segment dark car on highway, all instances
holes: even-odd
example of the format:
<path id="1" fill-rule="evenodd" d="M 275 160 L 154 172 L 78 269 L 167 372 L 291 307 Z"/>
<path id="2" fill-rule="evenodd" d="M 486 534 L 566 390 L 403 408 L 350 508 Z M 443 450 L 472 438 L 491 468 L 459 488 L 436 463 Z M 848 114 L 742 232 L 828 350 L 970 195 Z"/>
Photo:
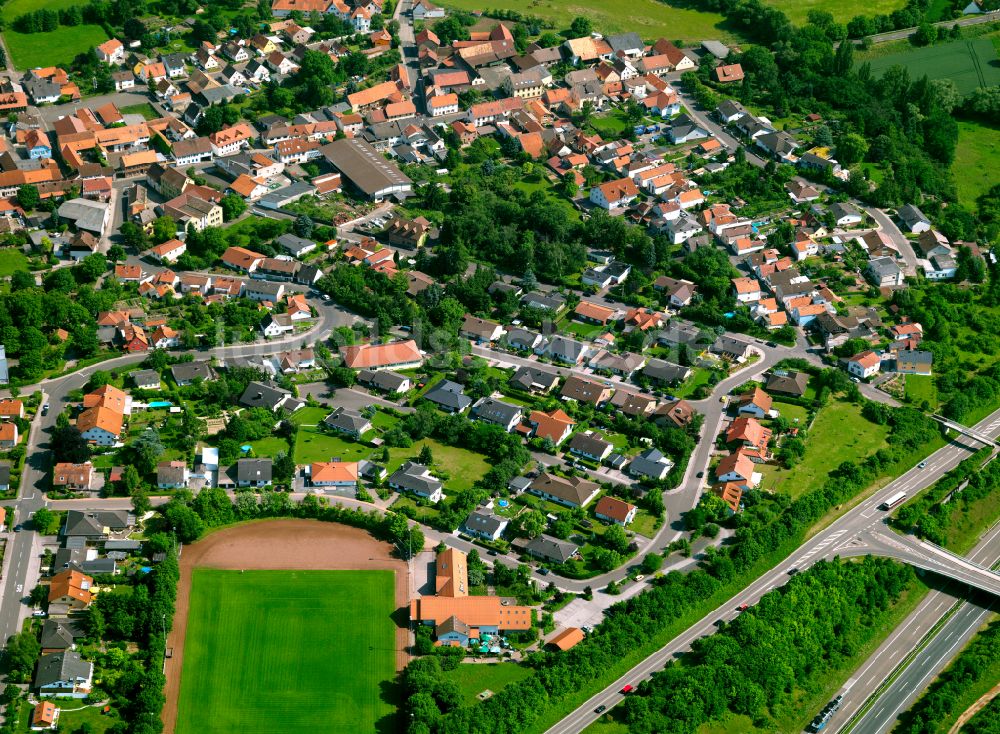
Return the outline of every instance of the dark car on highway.
<path id="1" fill-rule="evenodd" d="M 607 709 L 606 705 L 600 705 L 595 709 L 595 713 L 599 714 L 603 713 Z"/>

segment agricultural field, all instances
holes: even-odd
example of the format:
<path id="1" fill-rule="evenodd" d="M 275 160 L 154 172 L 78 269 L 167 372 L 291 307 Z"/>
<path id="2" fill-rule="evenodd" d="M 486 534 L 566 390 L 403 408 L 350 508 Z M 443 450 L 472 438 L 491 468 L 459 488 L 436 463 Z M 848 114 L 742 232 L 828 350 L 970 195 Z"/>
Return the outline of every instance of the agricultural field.
<path id="1" fill-rule="evenodd" d="M 393 678 L 395 669 L 394 580 L 390 571 L 243 571 L 201 568 L 194 569 L 176 730 L 177 734 L 220 734 L 238 731 L 279 734 L 290 731 L 345 732 L 391 730 L 392 706 L 382 698 L 382 687 Z"/>
<path id="2" fill-rule="evenodd" d="M 953 80 L 963 95 L 979 87 L 1000 85 L 1000 65 L 994 45 L 989 38 L 966 39 L 920 48 L 912 48 L 873 58 L 869 61 L 873 76 L 879 76 L 895 64 L 907 68 L 911 79 L 917 79 L 925 75 L 932 79 L 948 78 Z"/>
<path id="3" fill-rule="evenodd" d="M 969 121 L 959 121 L 959 139 L 952 168 L 958 195 L 959 202 L 969 208 L 974 207 L 978 197 L 987 192 L 990 188 L 998 183 L 996 173 L 1000 168 L 1000 128 Z"/>
<path id="4" fill-rule="evenodd" d="M 19 70 L 55 65 L 62 66 L 69 65 L 76 56 L 82 53 L 91 52 L 94 47 L 107 40 L 107 35 L 101 26 L 92 24 L 83 24 L 75 27 L 61 26 L 52 32 L 31 34 L 23 34 L 10 30 L 4 31 L 4 39 L 11 56 L 11 63 Z M 39 9 L 43 4 L 47 7 L 64 7 L 72 3 L 34 3 L 31 9 Z M 10 17 L 10 4 L 4 11 L 4 18 Z"/>
<path id="5" fill-rule="evenodd" d="M 510 10 L 552 21 L 558 30 L 568 28 L 574 17 L 585 16 L 591 21 L 595 30 L 606 34 L 611 33 L 635 31 L 644 39 L 653 40 L 663 37 L 695 43 L 706 39 L 739 40 L 738 34 L 726 26 L 725 18 L 720 14 L 695 10 L 696 3 L 688 3 L 653 0 L 633 0 L 625 5 L 617 0 L 586 0 L 576 3 L 564 3 L 557 0 L 488 0 L 484 3 L 479 0 L 445 0 L 441 5 L 461 10 L 480 12 L 487 9 Z"/>
<path id="6" fill-rule="evenodd" d="M 805 23 L 809 12 L 813 10 L 828 12 L 832 14 L 837 22 L 845 23 L 857 15 L 867 15 L 888 14 L 905 6 L 904 0 L 767 0 L 767 4 L 777 8 L 784 12 L 793 23 L 800 25 Z"/>

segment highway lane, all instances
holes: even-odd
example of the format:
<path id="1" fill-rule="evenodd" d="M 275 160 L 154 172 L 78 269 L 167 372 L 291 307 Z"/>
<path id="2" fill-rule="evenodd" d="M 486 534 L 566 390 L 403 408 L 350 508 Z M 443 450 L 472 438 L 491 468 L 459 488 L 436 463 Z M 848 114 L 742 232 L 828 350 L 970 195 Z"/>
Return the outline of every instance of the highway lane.
<path id="1" fill-rule="evenodd" d="M 714 633 L 716 619 L 733 619 L 740 604 L 756 604 L 763 595 L 787 581 L 789 569 L 803 569 L 817 560 L 842 554 L 857 534 L 888 515 L 878 508 L 890 495 L 902 490 L 912 494 L 932 484 L 980 446 L 976 443 L 961 436 L 927 458 L 925 468 L 912 468 L 843 515 L 803 544 L 783 561 L 754 581 L 741 592 L 711 612 L 588 700 L 548 730 L 546 734 L 574 734 L 584 729 L 600 717 L 593 710 L 602 705 L 610 708 L 621 701 L 620 689 L 627 684 L 634 685 L 662 668 L 677 654 L 687 651 L 694 639 Z M 991 436 L 1000 435 L 1000 409 L 973 427 Z"/>
<path id="2" fill-rule="evenodd" d="M 872 697 L 873 692 L 878 691 L 876 704 L 865 716 L 866 726 L 872 725 L 881 710 L 884 716 L 892 707 L 885 708 L 889 702 L 897 701 L 909 691 L 915 697 L 922 688 L 914 690 L 911 679 L 903 676 L 881 691 L 877 690 L 893 673 L 910 653 L 957 603 L 961 603 L 960 610 L 983 608 L 977 601 L 965 601 L 961 598 L 968 595 L 967 587 L 953 581 L 940 588 L 929 592 L 914 611 L 905 619 L 845 683 L 841 708 L 828 725 L 829 732 L 841 731 Z M 1000 523 L 982 535 L 982 539 L 968 555 L 969 560 L 990 568 L 1000 559 Z M 928 644 L 908 664 L 906 671 L 920 671 L 921 675 L 933 665 L 936 654 L 942 652 L 933 644 Z M 947 625 L 936 633 L 934 642 L 951 637 Z M 861 732 L 875 732 L 881 730 L 854 727 L 850 730 Z M 968 611 L 961 615 L 963 624 L 968 624 Z M 857 721 L 859 727 L 864 720 Z"/>
<path id="3" fill-rule="evenodd" d="M 964 602 L 928 644 L 880 697 L 878 701 L 849 731 L 859 734 L 879 734 L 890 730 L 896 722 L 899 714 L 910 706 L 934 679 L 965 646 L 994 612 L 996 599 L 981 602 Z"/>

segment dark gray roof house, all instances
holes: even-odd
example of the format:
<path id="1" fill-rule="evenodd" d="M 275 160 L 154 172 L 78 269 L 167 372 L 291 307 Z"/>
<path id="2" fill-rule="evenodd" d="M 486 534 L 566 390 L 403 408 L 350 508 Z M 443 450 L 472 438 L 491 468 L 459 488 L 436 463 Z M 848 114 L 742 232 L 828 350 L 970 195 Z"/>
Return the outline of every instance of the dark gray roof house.
<path id="1" fill-rule="evenodd" d="M 452 413 L 462 412 L 472 404 L 472 399 L 464 394 L 464 387 L 458 383 L 443 379 L 424 395 L 425 398 L 447 412 Z"/>
<path id="2" fill-rule="evenodd" d="M 532 351 L 543 341 L 543 337 L 539 333 L 526 329 L 518 327 L 513 327 L 504 335 L 503 339 L 509 347 L 520 350 Z"/>
<path id="3" fill-rule="evenodd" d="M 650 448 L 635 457 L 628 466 L 628 473 L 634 476 L 662 480 L 669 472 L 674 463 L 660 451 L 654 448 Z"/>
<path id="4" fill-rule="evenodd" d="M 572 558 L 578 551 L 578 546 L 571 543 L 547 536 L 541 535 L 528 542 L 525 547 L 527 553 L 538 558 L 555 563 L 564 563 Z"/>
<path id="5" fill-rule="evenodd" d="M 772 392 L 800 397 L 804 395 L 806 391 L 809 377 L 808 373 L 793 371 L 780 371 L 776 370 L 768 377 L 765 388 L 768 392 Z"/>
<path id="6" fill-rule="evenodd" d="M 370 421 L 358 412 L 341 406 L 338 407 L 324 419 L 324 424 L 337 431 L 358 437 L 370 430 L 372 426 Z"/>
<path id="7" fill-rule="evenodd" d="M 310 240 L 295 235 L 290 233 L 286 233 L 278 237 L 274 242 L 292 255 L 297 257 L 316 249 L 316 243 Z"/>
<path id="8" fill-rule="evenodd" d="M 264 458 L 252 459 L 246 458 L 237 460 L 236 474 L 237 483 L 243 486 L 263 486 L 271 483 L 272 477 L 272 460 L 269 458 Z"/>
<path id="9" fill-rule="evenodd" d="M 587 345 L 573 339 L 560 335 L 556 335 L 550 341 L 546 349 L 545 354 L 552 359 L 561 362 L 569 364 L 576 364 L 582 360 L 588 351 Z"/>
<path id="10" fill-rule="evenodd" d="M 113 532 L 127 529 L 135 525 L 136 517 L 126 510 L 92 511 L 68 510 L 64 534 L 67 538 L 74 537 L 97 539 L 105 537 L 109 531 Z"/>
<path id="11" fill-rule="evenodd" d="M 194 380 L 199 379 L 207 381 L 214 380 L 216 376 L 213 370 L 207 361 L 196 361 L 181 363 L 171 366 L 171 374 L 178 385 L 186 385 L 191 384 Z"/>
<path id="12" fill-rule="evenodd" d="M 358 372 L 357 378 L 359 383 L 366 386 L 375 388 L 389 393 L 405 391 L 410 383 L 409 378 L 389 370 L 374 370 L 363 369 Z"/>
<path id="13" fill-rule="evenodd" d="M 643 374 L 648 378 L 663 384 L 673 384 L 681 382 L 689 376 L 691 371 L 690 368 L 659 359 L 650 359 L 643 369 Z"/>
<path id="14" fill-rule="evenodd" d="M 505 402 L 489 397 L 485 397 L 476 402 L 471 413 L 474 418 L 499 426 L 509 431 L 518 423 L 523 415 L 523 410 L 521 406 Z"/>
<path id="15" fill-rule="evenodd" d="M 389 485 L 394 489 L 413 492 L 419 496 L 427 497 L 436 502 L 443 488 L 442 482 L 431 475 L 428 467 L 419 463 L 408 461 L 387 478 Z"/>
<path id="16" fill-rule="evenodd" d="M 521 299 L 522 306 L 530 308 L 537 308 L 550 311 L 557 313 L 566 307 L 566 297 L 559 293 L 544 293 L 533 291 L 524 295 Z"/>
<path id="17" fill-rule="evenodd" d="M 250 382 L 239 401 L 240 405 L 247 407 L 262 407 L 276 412 L 283 404 L 292 397 L 290 392 L 274 385 L 261 382 Z"/>
<path id="18" fill-rule="evenodd" d="M 710 349 L 711 352 L 726 358 L 738 360 L 744 360 L 749 356 L 750 350 L 750 345 L 737 339 L 722 335 L 713 344 Z"/>
<path id="19" fill-rule="evenodd" d="M 158 389 L 160 386 L 160 374 L 155 370 L 146 369 L 135 371 L 129 374 L 136 389 Z"/>
<path id="20" fill-rule="evenodd" d="M 557 373 L 551 372 L 532 366 L 520 366 L 509 380 L 509 384 L 515 388 L 529 392 L 550 392 L 558 383 L 560 378 Z"/>
<path id="21" fill-rule="evenodd" d="M 70 619 L 47 619 L 43 626 L 40 639 L 41 647 L 43 651 L 53 652 L 72 648 L 76 640 L 85 636 L 85 631 L 78 622 Z"/>
<path id="22" fill-rule="evenodd" d="M 478 510 L 471 513 L 463 523 L 462 528 L 468 534 L 495 540 L 500 537 L 510 521 L 506 518 L 494 515 L 486 511 Z"/>
<path id="23" fill-rule="evenodd" d="M 901 222 L 907 230 L 911 233 L 930 228 L 930 221 L 922 211 L 914 205 L 910 204 L 906 204 L 898 209 L 898 216 Z"/>
<path id="24" fill-rule="evenodd" d="M 44 694 L 59 693 L 77 695 L 79 687 L 89 689 L 92 680 L 93 668 L 92 663 L 84 661 L 78 652 L 67 651 L 43 656 L 38 661 L 34 679 L 34 687 Z"/>

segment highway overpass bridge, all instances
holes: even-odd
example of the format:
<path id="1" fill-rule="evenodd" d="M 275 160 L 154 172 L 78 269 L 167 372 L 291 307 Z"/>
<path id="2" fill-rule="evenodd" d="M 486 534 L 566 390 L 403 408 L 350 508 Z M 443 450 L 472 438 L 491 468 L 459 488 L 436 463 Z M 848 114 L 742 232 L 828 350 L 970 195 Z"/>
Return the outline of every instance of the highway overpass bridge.
<path id="1" fill-rule="evenodd" d="M 999 443 L 991 437 L 980 431 L 963 425 L 935 413 L 932 418 L 945 426 L 963 435 L 971 438 L 995 449 L 1000 447 Z"/>
<path id="2" fill-rule="evenodd" d="M 881 523 L 876 523 L 836 549 L 840 556 L 874 555 L 888 557 L 937 574 L 993 595 L 1000 598 L 1000 574 L 936 545 L 919 539 L 914 536 L 896 534 Z"/>

